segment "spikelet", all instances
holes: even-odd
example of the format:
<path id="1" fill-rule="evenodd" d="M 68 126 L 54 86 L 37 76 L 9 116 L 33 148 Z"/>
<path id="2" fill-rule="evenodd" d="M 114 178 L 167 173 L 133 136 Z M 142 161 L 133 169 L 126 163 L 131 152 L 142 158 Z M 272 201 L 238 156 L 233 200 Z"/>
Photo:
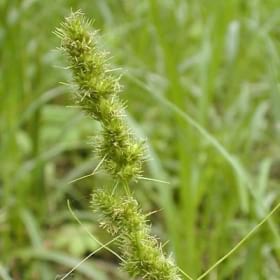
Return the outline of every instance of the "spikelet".
<path id="1" fill-rule="evenodd" d="M 103 190 L 100 190 L 93 193 L 91 202 L 94 210 L 98 215 L 101 226 L 107 230 L 110 234 L 114 235 L 118 234 L 120 237 L 118 242 L 122 257 L 126 261 L 122 265 L 124 270 L 128 272 L 131 277 L 141 277 L 148 280 L 179 280 L 178 271 L 171 258 L 165 256 L 161 249 L 161 245 L 156 238 L 151 235 L 150 227 L 136 200 L 130 196 L 125 196 L 121 197 L 113 196 L 110 193 Z"/>
<path id="2" fill-rule="evenodd" d="M 137 141 L 133 133 L 131 133 L 124 119 L 125 114 L 123 105 L 120 101 L 118 95 L 121 89 L 119 82 L 119 77 L 114 76 L 107 63 L 107 54 L 98 50 L 96 43 L 96 32 L 90 31 L 90 22 L 86 20 L 83 14 L 78 11 L 70 15 L 55 32 L 61 40 L 61 48 L 67 55 L 72 74 L 75 91 L 75 101 L 87 115 L 100 122 L 103 129 L 100 136 L 95 140 L 96 151 L 103 163 L 104 168 L 110 173 L 119 185 L 123 185 L 127 191 L 129 180 L 136 180 L 141 176 L 145 150 L 143 142 Z M 146 216 L 142 213 L 136 200 L 131 195 L 119 196 L 114 196 L 103 190 L 98 190 L 93 193 L 91 202 L 94 210 L 98 214 L 101 226 L 113 235 L 119 234 L 118 242 L 119 248 L 125 260 L 122 264 L 123 270 L 127 271 L 132 278 L 139 277 L 149 280 L 180 280 L 177 269 L 170 257 L 164 255 L 161 244 L 151 235 L 150 228 L 146 220 Z"/>
<path id="3" fill-rule="evenodd" d="M 108 54 L 99 50 L 96 44 L 97 33 L 90 30 L 90 22 L 86 20 L 82 13 L 78 11 L 67 17 L 60 27 L 56 29 L 55 33 L 61 40 L 61 48 L 67 55 L 69 67 L 72 71 L 73 80 L 73 84 L 75 91 L 75 102 L 88 115 L 92 117 L 101 123 L 103 130 L 101 134 L 96 140 L 94 144 L 95 150 L 100 159 L 104 159 L 103 168 L 116 179 L 128 182 L 133 179 L 136 180 L 141 175 L 144 158 L 144 143 L 136 140 L 135 136 L 130 132 L 124 119 L 125 115 L 123 105 L 120 101 L 118 95 L 121 89 L 119 81 L 119 77 L 113 75 L 108 64 Z"/>

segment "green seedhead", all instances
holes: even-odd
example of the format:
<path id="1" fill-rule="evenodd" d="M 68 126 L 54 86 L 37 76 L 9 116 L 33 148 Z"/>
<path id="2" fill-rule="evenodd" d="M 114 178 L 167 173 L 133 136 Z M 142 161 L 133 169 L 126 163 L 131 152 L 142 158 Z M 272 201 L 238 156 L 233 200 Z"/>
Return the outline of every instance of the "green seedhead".
<path id="1" fill-rule="evenodd" d="M 144 158 L 144 146 L 143 142 L 137 141 L 132 133 L 130 132 L 124 119 L 124 107 L 118 96 L 121 89 L 119 82 L 119 77 L 112 74 L 112 71 L 107 64 L 108 56 L 105 52 L 101 52 L 96 45 L 96 32 L 90 32 L 90 22 L 86 20 L 81 12 L 75 12 L 62 23 L 61 27 L 56 30 L 56 34 L 61 38 L 61 48 L 67 55 L 69 63 L 73 76 L 73 86 L 75 90 L 75 102 L 79 106 L 89 115 L 101 123 L 103 130 L 95 143 L 95 150 L 99 157 L 104 161 L 102 165 L 115 179 L 128 182 L 132 179 L 136 180 L 141 175 Z"/>
<path id="2" fill-rule="evenodd" d="M 114 196 L 107 192 L 101 190 L 96 192 L 92 196 L 92 205 L 94 210 L 99 216 L 100 223 L 107 231 L 113 235 L 117 234 L 120 236 L 119 245 L 122 255 L 126 262 L 122 264 L 125 271 L 126 271 L 133 277 L 143 277 L 144 279 L 155 280 L 172 280 L 179 279 L 178 272 L 171 258 L 166 258 L 162 250 L 161 245 L 156 238 L 151 235 L 150 229 L 145 216 L 140 209 L 137 201 L 132 196 L 126 196 L 120 197 Z"/>
<path id="3" fill-rule="evenodd" d="M 114 76 L 108 64 L 107 54 L 98 50 L 96 43 L 96 32 L 90 32 L 90 22 L 86 20 L 81 12 L 75 12 L 62 23 L 61 27 L 56 30 L 56 34 L 60 37 L 62 50 L 66 53 L 70 64 L 68 68 L 72 70 L 76 104 L 91 117 L 100 122 L 103 129 L 100 135 L 93 144 L 97 146 L 96 151 L 106 171 L 113 176 L 117 184 L 123 185 L 127 195 L 121 196 L 114 195 L 102 190 L 94 191 L 92 198 L 92 205 L 95 212 L 99 215 L 101 226 L 113 235 L 119 234 L 119 248 L 124 260 L 121 267 L 132 277 L 140 277 L 151 280 L 179 280 L 178 271 L 172 260 L 164 255 L 161 245 L 156 238 L 151 235 L 150 227 L 147 223 L 145 215 L 141 211 L 137 202 L 129 193 L 128 182 L 141 176 L 145 150 L 143 142 L 137 141 L 134 135 L 129 129 L 124 119 L 124 107 L 118 96 L 121 89 L 119 82 L 119 77 Z"/>

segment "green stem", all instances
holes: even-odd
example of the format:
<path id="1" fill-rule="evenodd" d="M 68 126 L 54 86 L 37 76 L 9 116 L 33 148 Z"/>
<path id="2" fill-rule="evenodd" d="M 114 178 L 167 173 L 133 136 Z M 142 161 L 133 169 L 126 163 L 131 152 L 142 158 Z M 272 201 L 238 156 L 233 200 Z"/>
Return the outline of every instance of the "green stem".
<path id="1" fill-rule="evenodd" d="M 205 272 L 200 276 L 195 280 L 200 280 L 204 278 L 221 263 L 237 250 L 243 245 L 243 243 L 247 241 L 265 222 L 280 208 L 280 201 L 267 216 L 262 220 L 241 240 L 225 255 L 221 258 L 214 264 Z"/>

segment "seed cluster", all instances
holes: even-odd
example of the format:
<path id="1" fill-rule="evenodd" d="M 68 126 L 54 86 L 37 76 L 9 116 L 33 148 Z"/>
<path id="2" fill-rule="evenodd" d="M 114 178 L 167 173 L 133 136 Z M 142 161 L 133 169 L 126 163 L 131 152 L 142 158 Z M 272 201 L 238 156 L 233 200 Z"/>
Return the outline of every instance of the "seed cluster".
<path id="1" fill-rule="evenodd" d="M 108 192 L 101 190 L 99 190 L 92 195 L 92 205 L 94 210 L 99 216 L 100 223 L 107 231 L 113 235 L 117 234 L 120 236 L 119 245 L 122 255 L 126 262 L 122 264 L 125 271 L 129 273 L 131 277 L 143 277 L 143 279 L 152 280 L 179 280 L 178 272 L 171 258 L 166 258 L 163 252 L 160 244 L 156 238 L 151 235 L 150 228 L 147 222 L 146 217 L 142 212 L 136 200 L 130 196 L 125 196 L 121 197 L 113 196 Z"/>
<path id="2" fill-rule="evenodd" d="M 108 55 L 104 52 L 99 51 L 96 44 L 96 32 L 90 32 L 90 22 L 86 20 L 81 12 L 76 12 L 71 14 L 61 25 L 61 27 L 56 30 L 56 34 L 61 38 L 61 48 L 67 55 L 69 63 L 73 76 L 73 85 L 75 89 L 75 102 L 79 106 L 89 115 L 101 123 L 103 129 L 100 135 L 95 142 L 95 150 L 100 159 L 104 160 L 102 166 L 116 179 L 128 182 L 133 179 L 136 180 L 141 175 L 144 156 L 144 143 L 136 140 L 134 134 L 130 132 L 124 118 L 125 114 L 123 105 L 119 100 L 118 95 L 121 89 L 119 78 L 113 75 L 107 64 L 108 59 Z"/>
<path id="3" fill-rule="evenodd" d="M 75 101 L 82 109 L 88 115 L 101 123 L 102 129 L 101 135 L 95 140 L 96 152 L 102 161 L 102 165 L 108 173 L 112 175 L 118 184 L 127 188 L 129 181 L 136 180 L 141 176 L 144 159 L 144 143 L 136 140 L 135 136 L 130 131 L 125 121 L 124 106 L 119 99 L 118 95 L 121 89 L 119 82 L 119 77 L 114 76 L 107 63 L 107 54 L 98 50 L 96 43 L 96 32 L 90 32 L 90 22 L 86 20 L 81 12 L 75 12 L 70 15 L 55 32 L 61 39 L 61 48 L 67 55 L 73 76 L 73 83 L 75 90 Z M 127 194 L 123 196 L 112 194 L 104 190 L 95 190 L 92 196 L 92 205 L 100 220 L 100 225 L 113 235 L 119 234 L 118 245 L 124 260 L 122 264 L 124 270 L 128 272 L 131 277 L 139 277 L 150 280 L 179 280 L 178 271 L 171 258 L 165 256 L 160 243 L 152 236 L 145 216 L 139 208 L 137 201 L 131 196 Z"/>

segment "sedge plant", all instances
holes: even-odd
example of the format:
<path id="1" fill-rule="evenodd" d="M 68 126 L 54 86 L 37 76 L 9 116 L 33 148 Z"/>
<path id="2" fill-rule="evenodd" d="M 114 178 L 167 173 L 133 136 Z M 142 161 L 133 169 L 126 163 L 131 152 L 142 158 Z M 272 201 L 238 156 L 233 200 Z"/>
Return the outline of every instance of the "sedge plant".
<path id="1" fill-rule="evenodd" d="M 91 203 L 94 211 L 98 216 L 102 227 L 113 236 L 118 235 L 118 246 L 123 260 L 122 267 L 132 278 L 140 278 L 151 280 L 180 280 L 179 271 L 172 259 L 163 252 L 161 243 L 151 233 L 150 225 L 146 215 L 142 211 L 136 199 L 132 196 L 129 186 L 130 181 L 136 181 L 141 178 L 145 159 L 145 143 L 137 139 L 126 123 L 124 105 L 118 96 L 121 90 L 120 77 L 116 76 L 108 63 L 108 54 L 99 50 L 97 43 L 97 33 L 91 30 L 91 21 L 87 20 L 81 12 L 77 11 L 68 16 L 55 33 L 61 40 L 61 48 L 68 58 L 69 67 L 72 71 L 74 95 L 75 103 L 91 118 L 99 122 L 102 128 L 98 137 L 94 141 L 94 150 L 100 161 L 100 165 L 107 173 L 111 175 L 115 182 L 113 192 L 109 186 L 93 191 Z M 117 186 L 118 191 L 114 191 Z"/>

